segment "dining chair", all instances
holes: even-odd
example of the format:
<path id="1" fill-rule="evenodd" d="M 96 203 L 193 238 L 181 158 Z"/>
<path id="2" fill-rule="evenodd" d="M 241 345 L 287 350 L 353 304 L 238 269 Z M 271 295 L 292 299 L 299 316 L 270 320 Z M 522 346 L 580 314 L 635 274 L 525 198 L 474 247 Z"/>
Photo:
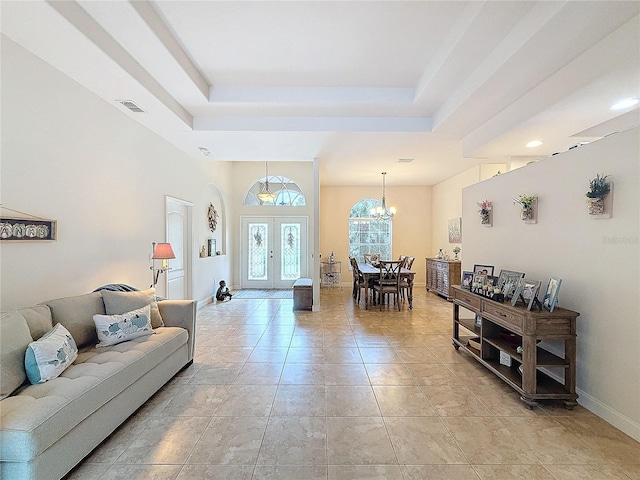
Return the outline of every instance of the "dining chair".
<path id="1" fill-rule="evenodd" d="M 401 298 L 403 302 L 408 295 L 409 285 L 409 278 L 405 276 L 401 278 L 400 283 Z M 415 257 L 404 256 L 405 263 L 404 268 L 410 270 L 411 270 L 413 264 L 415 260 Z"/>
<path id="2" fill-rule="evenodd" d="M 359 303 L 361 296 L 361 291 L 365 286 L 364 277 L 361 272 L 358 266 L 357 261 L 354 257 L 348 257 L 352 268 L 353 278 L 353 286 L 352 295 L 355 300 Z"/>
<path id="3" fill-rule="evenodd" d="M 376 253 L 372 254 L 363 254 L 365 264 L 373 265 L 377 263 L 380 259 L 380 254 Z"/>
<path id="4" fill-rule="evenodd" d="M 373 285 L 374 293 L 377 293 L 378 301 L 382 311 L 383 299 L 386 298 L 387 305 L 389 302 L 389 296 L 394 295 L 394 301 L 400 312 L 400 272 L 405 262 L 404 260 L 390 261 L 384 261 L 380 260 L 379 265 L 380 272 L 378 282 Z"/>

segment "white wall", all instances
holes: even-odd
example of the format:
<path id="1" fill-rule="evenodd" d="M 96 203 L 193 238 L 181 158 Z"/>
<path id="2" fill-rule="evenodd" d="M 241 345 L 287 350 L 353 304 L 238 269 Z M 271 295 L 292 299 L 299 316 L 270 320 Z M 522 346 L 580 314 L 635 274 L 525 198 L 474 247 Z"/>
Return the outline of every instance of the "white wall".
<path id="1" fill-rule="evenodd" d="M 458 258 L 464 258 L 464 249 L 462 244 L 454 243 L 449 243 L 448 234 L 448 220 L 462 217 L 462 197 L 461 192 L 463 188 L 494 176 L 499 172 L 505 173 L 506 164 L 492 164 L 475 165 L 465 171 L 433 186 L 432 190 L 433 194 L 432 213 L 431 243 L 432 247 L 428 254 L 429 257 L 434 257 L 440 248 L 454 259 L 453 247 L 459 246 L 463 249 Z M 465 242 L 465 226 L 463 220 L 462 231 L 462 241 Z"/>
<path id="2" fill-rule="evenodd" d="M 474 263 L 496 265 L 496 271 L 507 269 L 526 272 L 526 277 L 547 282 L 550 276 L 563 278 L 559 298 L 560 306 L 580 312 L 577 324 L 577 376 L 578 402 L 636 439 L 640 440 L 640 269 L 639 200 L 640 130 L 636 128 L 569 151 L 465 188 L 463 192 L 464 244 L 463 270 L 471 270 Z M 594 220 L 588 215 L 585 200 L 588 183 L 597 173 L 610 174 L 613 185 L 613 218 Z M 512 198 L 520 194 L 534 194 L 538 196 L 538 224 L 523 224 Z M 476 203 L 485 199 L 493 202 L 493 228 L 481 227 Z"/>
<path id="3" fill-rule="evenodd" d="M 3 206 L 38 216 L 58 220 L 57 242 L 46 242 L 1 244 L 1 310 L 27 306 L 53 298 L 87 293 L 106 283 L 126 283 L 142 289 L 151 283 L 149 256 L 152 242 L 165 240 L 165 195 L 194 202 L 194 244 L 201 239 L 202 217 L 212 195 L 207 185 L 213 181 L 224 195 L 229 195 L 231 168 L 229 164 L 205 162 L 191 158 L 132 119 L 129 114 L 105 102 L 8 39 L 2 38 L 2 92 L 1 193 Z M 230 274 L 229 256 L 202 262 L 194 251 L 194 297 L 205 301 L 213 292 L 213 270 Z M 231 209 L 226 209 L 227 218 L 234 213 Z"/>

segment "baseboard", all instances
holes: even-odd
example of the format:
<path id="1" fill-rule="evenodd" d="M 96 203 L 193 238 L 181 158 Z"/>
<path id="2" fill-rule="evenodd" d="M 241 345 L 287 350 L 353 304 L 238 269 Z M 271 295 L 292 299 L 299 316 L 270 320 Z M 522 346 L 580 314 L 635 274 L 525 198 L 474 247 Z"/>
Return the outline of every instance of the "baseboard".
<path id="1" fill-rule="evenodd" d="M 629 418 L 585 392 L 577 388 L 577 392 L 579 396 L 578 400 L 579 404 L 631 437 L 640 442 L 640 423 Z"/>
<path id="2" fill-rule="evenodd" d="M 203 300 L 199 300 L 197 303 L 197 309 L 199 309 L 211 303 L 213 303 L 213 297 L 207 297 L 207 298 Z"/>
<path id="3" fill-rule="evenodd" d="M 640 424 L 629 418 L 580 389 L 576 387 L 576 392 L 579 397 L 576 401 L 582 406 L 615 427 L 640 442 Z M 539 369 L 563 385 L 564 378 L 552 371 L 545 368 Z"/>

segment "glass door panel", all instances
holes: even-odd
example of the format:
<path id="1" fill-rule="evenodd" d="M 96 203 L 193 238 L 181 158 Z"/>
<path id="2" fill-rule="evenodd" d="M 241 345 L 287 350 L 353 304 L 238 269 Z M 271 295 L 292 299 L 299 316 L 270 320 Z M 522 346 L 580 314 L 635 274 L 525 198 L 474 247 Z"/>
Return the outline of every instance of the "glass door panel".
<path id="1" fill-rule="evenodd" d="M 262 288 L 266 289 L 277 288 L 291 288 L 296 279 L 307 275 L 307 219 L 303 217 L 263 217 L 253 218 L 243 217 L 242 222 L 242 235 L 243 241 L 241 255 L 242 278 L 241 283 L 242 288 Z"/>

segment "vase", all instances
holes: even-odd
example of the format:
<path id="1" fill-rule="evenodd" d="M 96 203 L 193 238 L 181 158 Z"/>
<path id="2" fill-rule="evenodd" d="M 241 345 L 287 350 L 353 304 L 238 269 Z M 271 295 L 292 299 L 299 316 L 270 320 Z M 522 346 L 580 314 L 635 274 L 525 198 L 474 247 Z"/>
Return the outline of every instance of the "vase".
<path id="1" fill-rule="evenodd" d="M 531 206 L 526 206 L 521 208 L 521 219 L 524 221 L 531 221 L 533 218 L 533 207 Z"/>
<path id="2" fill-rule="evenodd" d="M 597 198 L 587 198 L 588 207 L 588 211 L 590 215 L 602 215 L 604 212 L 604 197 Z"/>
<path id="3" fill-rule="evenodd" d="M 490 220 L 490 213 L 488 210 L 487 213 L 485 213 L 481 214 L 481 225 L 490 225 L 491 221 Z"/>

